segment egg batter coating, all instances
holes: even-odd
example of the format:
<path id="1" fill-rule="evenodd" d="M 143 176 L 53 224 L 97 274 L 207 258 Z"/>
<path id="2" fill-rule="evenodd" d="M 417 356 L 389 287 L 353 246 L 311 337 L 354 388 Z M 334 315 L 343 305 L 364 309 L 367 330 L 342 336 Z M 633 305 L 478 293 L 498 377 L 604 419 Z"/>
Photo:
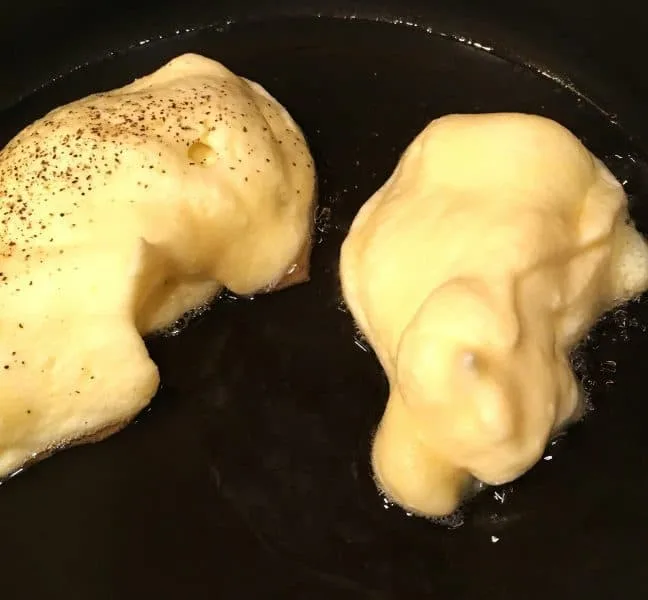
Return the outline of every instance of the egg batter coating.
<path id="1" fill-rule="evenodd" d="M 126 425 L 147 405 L 159 386 L 159 372 L 147 353 L 142 337 L 169 325 L 190 309 L 205 304 L 225 287 L 238 294 L 250 294 L 297 283 L 307 278 L 315 193 L 314 165 L 303 133 L 288 113 L 262 86 L 237 76 L 216 61 L 188 53 L 173 60 L 155 72 L 121 88 L 91 96 L 56 109 L 22 131 L 0 153 L 0 477 L 69 444 L 100 439 Z"/>
<path id="2" fill-rule="evenodd" d="M 488 484 L 503 484 L 519 477 L 539 460 L 550 437 L 580 416 L 580 393 L 567 355 L 603 313 L 648 288 L 648 245 L 630 222 L 624 190 L 605 166 L 569 130 L 546 118 L 521 114 L 484 114 L 480 115 L 450 115 L 433 121 L 409 146 L 391 177 L 360 210 L 342 247 L 340 270 L 344 297 L 359 326 L 374 349 L 388 377 L 391 392 L 371 450 L 376 483 L 391 499 L 419 515 L 443 516 L 456 509 L 473 477 Z"/>

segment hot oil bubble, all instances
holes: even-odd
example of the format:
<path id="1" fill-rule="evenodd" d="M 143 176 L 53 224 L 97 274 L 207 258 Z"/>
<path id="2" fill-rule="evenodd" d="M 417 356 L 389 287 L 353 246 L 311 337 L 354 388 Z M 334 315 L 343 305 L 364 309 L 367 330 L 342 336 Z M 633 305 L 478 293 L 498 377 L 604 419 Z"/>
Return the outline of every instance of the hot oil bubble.
<path id="1" fill-rule="evenodd" d="M 332 222 L 332 215 L 331 208 L 325 206 L 318 209 L 315 218 L 316 244 L 322 244 L 331 228 Z"/>
<path id="2" fill-rule="evenodd" d="M 460 528 L 465 522 L 465 517 L 463 512 L 460 508 L 451 514 L 443 517 L 428 517 L 428 520 L 435 525 L 446 528 L 452 530 Z"/>
<path id="3" fill-rule="evenodd" d="M 349 314 L 349 309 L 346 303 L 342 297 L 339 297 L 336 303 L 336 308 L 337 310 L 346 314 Z"/>
<path id="4" fill-rule="evenodd" d="M 621 152 L 613 152 L 603 156 L 603 161 L 623 187 L 630 200 L 631 208 L 636 195 L 642 196 L 648 182 L 648 166 L 640 157 L 633 153 Z"/>
<path id="5" fill-rule="evenodd" d="M 504 504 L 505 500 L 506 500 L 507 492 L 504 490 L 496 490 L 493 492 L 493 496 L 494 500 L 500 504 Z"/>
<path id="6" fill-rule="evenodd" d="M 627 193 L 634 188 L 634 181 L 636 176 L 637 166 L 637 160 L 632 156 L 627 154 L 617 153 L 611 153 L 603 156 L 603 161 L 615 177 L 624 187 Z"/>
<path id="7" fill-rule="evenodd" d="M 162 329 L 158 334 L 163 337 L 174 337 L 181 333 L 192 322 L 196 319 L 204 315 L 211 307 L 211 303 L 210 303 L 200 307 L 187 311 L 182 317 L 166 328 Z"/>
<path id="8" fill-rule="evenodd" d="M 597 325 L 596 330 L 590 337 L 591 341 L 598 343 L 599 339 L 607 339 L 612 342 L 626 342 L 637 333 L 644 334 L 648 331 L 648 327 L 646 323 L 640 321 L 632 312 L 635 302 L 631 302 L 617 308 L 604 316 Z"/>
<path id="9" fill-rule="evenodd" d="M 583 341 L 575 348 L 570 357 L 572 367 L 581 387 L 583 403 L 583 417 L 595 410 L 591 397 L 595 390 L 609 388 L 616 383 L 617 371 L 617 361 L 609 354 L 600 351 L 611 344 L 626 343 L 638 333 L 645 334 L 648 330 L 648 325 L 633 314 L 638 301 L 631 301 L 614 309 L 602 316 Z"/>
<path id="10" fill-rule="evenodd" d="M 434 525 L 448 529 L 454 530 L 462 526 L 465 522 L 465 517 L 462 510 L 458 509 L 449 515 L 438 517 L 421 515 L 405 510 L 382 494 L 382 502 L 384 510 L 395 510 L 399 511 L 409 518 L 423 518 Z"/>
<path id="11" fill-rule="evenodd" d="M 601 364 L 601 373 L 604 378 L 604 384 L 609 387 L 615 383 L 616 365 L 616 361 L 612 360 L 604 360 Z"/>
<path id="12" fill-rule="evenodd" d="M 236 295 L 224 288 L 217 298 L 197 308 L 187 311 L 182 317 L 157 334 L 163 337 L 175 337 L 187 328 L 193 321 L 207 313 L 211 309 L 215 302 L 219 302 L 232 303 L 242 301 L 250 301 L 254 300 L 255 296 L 242 296 Z"/>
<path id="13" fill-rule="evenodd" d="M 591 394 L 594 389 L 596 384 L 595 380 L 591 377 L 590 366 L 587 360 L 587 354 L 585 350 L 586 342 L 578 347 L 571 355 L 571 364 L 578 381 L 580 382 L 583 416 L 585 416 L 594 410 L 594 406 L 591 400 Z"/>
<path id="14" fill-rule="evenodd" d="M 235 303 L 241 301 L 251 301 L 255 299 L 254 295 L 247 296 L 243 296 L 237 295 L 226 289 L 225 288 L 218 298 L 219 302 L 231 303 Z"/>
<path id="15" fill-rule="evenodd" d="M 382 501 L 383 507 L 385 510 L 389 510 L 397 506 L 396 504 L 384 495 L 382 495 Z"/>
<path id="16" fill-rule="evenodd" d="M 358 328 L 355 332 L 353 339 L 354 344 L 361 350 L 367 353 L 371 351 L 371 347 L 367 339 Z"/>

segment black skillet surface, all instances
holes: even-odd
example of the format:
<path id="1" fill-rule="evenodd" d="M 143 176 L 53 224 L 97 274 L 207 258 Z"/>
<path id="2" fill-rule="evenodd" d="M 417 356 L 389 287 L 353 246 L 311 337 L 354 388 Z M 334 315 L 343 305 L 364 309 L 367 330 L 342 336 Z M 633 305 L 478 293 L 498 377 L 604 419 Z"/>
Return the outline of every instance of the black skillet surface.
<path id="1" fill-rule="evenodd" d="M 542 113 L 567 125 L 625 181 L 641 228 L 648 228 L 648 172 L 641 157 L 642 138 L 634 142 L 600 110 L 559 83 L 473 47 L 404 25 L 322 18 L 268 21 L 208 29 L 132 47 L 129 51 L 86 65 L 0 113 L 0 143 L 51 107 L 94 91 L 122 84 L 184 51 L 197 51 L 219 59 L 239 73 L 261 82 L 287 106 L 308 136 L 319 170 L 321 197 L 311 284 L 251 301 L 224 298 L 176 335 L 151 339 L 148 347 L 161 368 L 163 387 L 151 406 L 130 428 L 100 444 L 68 450 L 0 485 L 0 597 L 4 600 L 40 598 L 342 599 L 459 598 L 644 598 L 648 592 L 643 543 L 648 537 L 644 510 L 648 500 L 642 357 L 648 356 L 648 311 L 636 303 L 606 318 L 574 358 L 595 410 L 547 451 L 546 459 L 514 485 L 488 491 L 443 525 L 411 517 L 383 502 L 373 486 L 368 464 L 369 440 L 383 408 L 388 388 L 374 358 L 355 335 L 353 323 L 341 304 L 336 270 L 339 247 L 358 207 L 388 176 L 405 146 L 429 120 L 446 112 L 515 110 Z M 14 99 L 24 92 L 25 77 L 13 87 Z"/>

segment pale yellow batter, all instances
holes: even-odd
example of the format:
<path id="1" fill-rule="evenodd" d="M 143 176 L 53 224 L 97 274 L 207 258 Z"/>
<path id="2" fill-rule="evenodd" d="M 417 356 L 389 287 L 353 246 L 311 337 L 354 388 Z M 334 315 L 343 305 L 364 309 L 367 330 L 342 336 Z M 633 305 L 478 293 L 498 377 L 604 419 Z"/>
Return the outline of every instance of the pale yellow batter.
<path id="1" fill-rule="evenodd" d="M 549 119 L 521 114 L 450 115 L 432 122 L 408 148 L 392 176 L 359 212 L 341 251 L 341 275 L 345 300 L 374 349 L 390 381 L 390 397 L 373 445 L 373 467 L 378 485 L 396 502 L 421 515 L 444 515 L 456 509 L 471 475 L 490 485 L 509 482 L 527 471 L 541 456 L 550 436 L 579 415 L 579 390 L 568 361 L 568 353 L 603 312 L 648 288 L 648 246 L 629 221 L 625 192 L 606 167 L 567 130 Z"/>
<path id="2" fill-rule="evenodd" d="M 129 422 L 149 401 L 158 388 L 158 371 L 147 353 L 141 336 L 174 322 L 187 310 L 207 302 L 224 286 L 243 295 L 274 287 L 300 260 L 307 263 L 314 198 L 314 167 L 303 133 L 282 106 L 257 84 L 238 77 L 218 63 L 196 55 L 183 55 L 156 72 L 116 91 L 94 95 L 53 111 L 20 133 L 0 153 L 0 476 L 6 475 L 30 460 L 69 443 L 104 437 Z"/>

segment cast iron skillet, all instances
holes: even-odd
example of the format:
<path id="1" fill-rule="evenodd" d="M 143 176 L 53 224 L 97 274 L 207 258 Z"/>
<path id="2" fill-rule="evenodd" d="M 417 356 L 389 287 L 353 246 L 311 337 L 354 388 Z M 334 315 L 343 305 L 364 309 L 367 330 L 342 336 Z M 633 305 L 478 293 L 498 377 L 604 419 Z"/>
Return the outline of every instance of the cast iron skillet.
<path id="1" fill-rule="evenodd" d="M 162 370 L 163 388 L 135 425 L 104 442 L 63 452 L 0 485 L 0 598 L 45 598 L 338 599 L 357 598 L 644 598 L 648 590 L 643 545 L 648 533 L 644 510 L 648 502 L 643 364 L 648 356 L 647 306 L 637 302 L 605 318 L 574 357 L 593 408 L 585 420 L 547 450 L 545 460 L 515 484 L 486 492 L 441 524 L 414 518 L 386 504 L 374 489 L 368 464 L 369 440 L 383 409 L 388 387 L 373 355 L 355 335 L 353 323 L 340 300 L 337 267 L 338 249 L 359 206 L 388 176 L 406 145 L 429 120 L 446 112 L 516 110 L 545 114 L 568 126 L 625 181 L 639 228 L 648 229 L 648 121 L 642 113 L 648 99 L 642 42 L 648 19 L 635 3 L 556 0 L 517 2 L 361 0 L 354 2 L 308 0 L 179 2 L 46 0 L 3 4 L 0 40 L 0 145 L 45 110 L 88 93 L 120 85 L 185 51 L 201 52 L 262 83 L 287 106 L 308 135 L 318 167 L 321 193 L 312 283 L 251 301 L 225 297 L 175 335 L 149 339 L 150 351 Z"/>

